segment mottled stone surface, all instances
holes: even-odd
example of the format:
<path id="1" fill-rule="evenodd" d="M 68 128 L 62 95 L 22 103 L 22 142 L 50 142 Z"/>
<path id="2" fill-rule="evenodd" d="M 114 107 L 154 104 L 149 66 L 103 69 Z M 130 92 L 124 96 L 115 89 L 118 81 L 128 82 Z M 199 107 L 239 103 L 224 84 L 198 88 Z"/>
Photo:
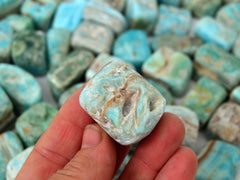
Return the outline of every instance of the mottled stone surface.
<path id="1" fill-rule="evenodd" d="M 33 32 L 35 31 L 20 31 L 15 35 L 12 43 L 11 52 L 12 57 L 15 64 L 21 67 L 34 75 L 43 75 L 47 72 L 48 68 L 46 54 L 46 44 L 45 35 L 43 32 L 39 31 Z"/>
<path id="2" fill-rule="evenodd" d="M 240 59 L 240 34 L 239 34 L 236 40 L 235 44 L 233 48 L 233 53 L 236 57 Z"/>
<path id="3" fill-rule="evenodd" d="M 57 109 L 52 106 L 52 105 L 45 103 L 39 103 L 30 108 L 21 115 L 17 120 L 15 126 L 16 130 L 19 135 L 21 139 L 27 147 L 34 145 L 40 137 L 43 134 L 50 124 L 52 120 L 57 113 Z"/>
<path id="4" fill-rule="evenodd" d="M 128 163 L 131 159 L 132 155 L 128 154 L 127 155 L 124 159 L 121 165 L 115 175 L 112 180 L 118 180 L 120 176 L 124 170 Z"/>
<path id="5" fill-rule="evenodd" d="M 11 59 L 10 56 L 12 39 L 13 37 L 13 31 L 12 27 L 5 22 L 0 22 L 0 63 L 2 62 L 9 63 Z"/>
<path id="6" fill-rule="evenodd" d="M 27 109 L 31 106 L 41 101 L 42 99 L 42 91 L 40 86 L 33 76 L 20 68 L 14 65 L 2 64 L 0 62 L 0 84 L 5 90 L 15 105 L 15 107 L 18 112 L 22 112 Z"/>
<path id="7" fill-rule="evenodd" d="M 20 140 L 17 135 L 13 132 L 8 131 L 0 135 L 0 180 L 5 180 L 6 176 L 6 172 L 7 168 L 6 167 L 9 161 L 13 158 L 18 154 L 23 151 L 23 146 Z"/>
<path id="8" fill-rule="evenodd" d="M 199 119 L 201 127 L 207 123 L 210 117 L 217 107 L 223 102 L 227 95 L 227 94 L 224 88 L 215 82 L 205 77 L 203 77 L 198 80 L 196 85 L 189 91 L 187 95 L 184 99 L 182 103 L 182 105 L 183 105 L 194 111 L 197 115 Z"/>
<path id="9" fill-rule="evenodd" d="M 157 9 L 157 4 L 156 0 L 127 0 L 126 9 L 126 16 L 128 20 L 129 27 L 132 28 L 140 29 L 150 32 L 153 28 L 157 19 L 158 12 Z"/>
<path id="10" fill-rule="evenodd" d="M 151 44 L 154 51 L 156 51 L 160 48 L 167 47 L 174 49 L 173 50 L 185 53 L 189 55 L 193 55 L 196 51 L 202 44 L 202 42 L 199 38 L 195 37 L 186 36 L 182 36 L 170 34 L 168 34 L 161 36 L 157 36 L 153 37 L 152 42 Z"/>
<path id="11" fill-rule="evenodd" d="M 188 85 L 190 81 L 192 73 L 192 63 L 190 59 L 185 55 L 182 53 L 171 50 L 173 49 L 167 48 L 162 48 L 157 51 L 150 57 L 145 62 L 142 67 L 142 70 L 145 76 L 151 79 L 153 79 L 161 82 L 165 84 L 169 87 L 171 92 L 176 96 L 182 96 L 185 92 Z"/>
<path id="12" fill-rule="evenodd" d="M 159 12 L 158 19 L 154 32 L 155 35 L 175 34 L 178 35 L 186 35 L 189 33 L 191 25 L 191 13 L 187 10 L 177 8 L 172 6 L 162 5 L 159 8 Z"/>
<path id="13" fill-rule="evenodd" d="M 240 80 L 240 60 L 230 54 L 217 46 L 213 44 L 205 44 L 198 49 L 195 55 L 195 59 L 194 66 L 198 75 L 203 75 L 217 82 L 222 85 L 227 89 L 229 90 L 239 84 Z"/>
<path id="14" fill-rule="evenodd" d="M 70 32 L 74 32 L 77 28 L 79 24 L 82 20 L 83 11 L 85 7 L 86 1 L 86 0 L 75 0 L 67 2 L 62 2 L 59 6 L 56 12 L 53 23 L 53 28 L 63 28 L 69 30 Z"/>
<path id="15" fill-rule="evenodd" d="M 58 102 L 60 108 L 67 100 L 71 95 L 81 87 L 82 87 L 84 83 L 79 83 L 77 84 L 76 84 L 72 86 L 63 93 L 61 95 L 59 99 L 59 104 Z"/>
<path id="16" fill-rule="evenodd" d="M 12 159 L 9 162 L 7 166 L 7 170 L 6 179 L 9 180 L 15 180 L 24 163 L 32 151 L 34 147 L 32 147 L 34 146 L 30 147 L 26 149 L 22 152 L 20 153 Z"/>
<path id="17" fill-rule="evenodd" d="M 87 83 L 82 92 L 79 99 L 81 105 L 92 118 L 114 139 L 121 144 L 124 145 L 132 144 L 137 142 L 148 135 L 153 129 L 160 119 L 165 109 L 165 100 L 161 94 L 141 76 L 124 62 L 122 61 L 113 61 L 107 65 Z"/>
<path id="18" fill-rule="evenodd" d="M 83 19 L 85 20 L 94 21 L 96 22 L 104 25 L 111 29 L 111 30 L 117 34 L 119 34 L 123 31 L 125 30 L 127 24 L 125 18 L 121 13 L 109 6 L 110 7 L 104 6 L 100 6 L 96 3 L 90 2 L 88 2 L 85 7 L 83 13 Z"/>
<path id="19" fill-rule="evenodd" d="M 72 46 L 76 48 L 85 48 L 90 50 L 96 53 L 110 53 L 111 49 L 111 46 L 114 39 L 114 34 L 110 29 L 105 26 L 95 22 L 89 21 L 83 21 L 79 26 L 76 31 L 73 35 L 71 43 Z"/>
<path id="20" fill-rule="evenodd" d="M 224 3 L 233 3 L 240 2 L 240 0 L 223 0 Z"/>
<path id="21" fill-rule="evenodd" d="M 221 0 L 183 0 L 183 7 L 192 11 L 194 15 L 198 17 L 209 16 L 214 16 L 218 9 L 221 5 Z"/>
<path id="22" fill-rule="evenodd" d="M 198 139 L 199 121 L 197 116 L 196 113 L 189 109 L 185 107 L 181 106 L 166 106 L 166 108 L 165 112 L 169 112 L 178 116 L 183 123 L 185 128 L 185 135 L 182 145 L 187 146 L 194 148 L 196 144 Z"/>
<path id="23" fill-rule="evenodd" d="M 240 104 L 240 86 L 238 86 L 234 88 L 230 95 L 230 100 L 239 104 Z"/>
<path id="24" fill-rule="evenodd" d="M 68 51 L 69 53 L 70 45 L 71 34 L 68 30 L 64 29 L 50 29 L 47 34 L 47 43 L 48 57 L 50 68 L 55 68 L 59 66 L 63 60 L 67 55 Z"/>
<path id="25" fill-rule="evenodd" d="M 175 6 L 179 6 L 181 1 L 182 0 L 159 0 L 157 1 L 161 4 L 165 4 Z"/>
<path id="26" fill-rule="evenodd" d="M 207 143 L 198 156 L 198 169 L 197 174 L 195 179 L 198 180 L 239 180 L 240 176 L 237 177 L 237 176 L 240 166 L 239 161 L 240 163 L 240 149 L 237 147 L 221 141 L 211 141 Z"/>
<path id="27" fill-rule="evenodd" d="M 194 31 L 196 35 L 197 36 L 204 41 L 208 43 L 212 43 L 217 45 L 222 48 L 226 50 L 230 50 L 234 44 L 236 40 L 237 36 L 237 33 L 233 30 L 224 25 L 219 22 L 218 22 L 212 18 L 208 17 L 204 17 L 206 18 L 202 18 L 196 25 Z"/>
<path id="28" fill-rule="evenodd" d="M 72 85 L 80 80 L 82 76 L 86 70 L 90 65 L 93 62 L 94 58 L 93 54 L 88 51 L 82 50 L 76 50 L 71 53 L 71 54 L 67 56 L 63 63 L 57 68 L 49 72 L 47 76 L 48 81 L 51 89 L 54 95 L 57 99 L 60 95 Z"/>
<path id="29" fill-rule="evenodd" d="M 137 70 L 139 70 L 146 59 L 150 56 L 151 52 L 148 42 L 147 36 L 145 32 L 140 30 L 128 30 L 121 34 L 116 40 L 113 49 L 113 55 L 117 57 L 118 57 L 126 62 L 131 64 L 135 66 Z"/>
<path id="30" fill-rule="evenodd" d="M 1 0 L 0 3 L 0 17 L 4 16 L 11 12 L 12 12 L 19 8 L 20 6 L 24 1 L 25 0 Z"/>
<path id="31" fill-rule="evenodd" d="M 102 6 L 102 3 L 107 4 L 115 9 L 119 11 L 122 11 L 123 10 L 125 6 L 126 0 L 87 0 L 95 3 L 101 3 Z"/>

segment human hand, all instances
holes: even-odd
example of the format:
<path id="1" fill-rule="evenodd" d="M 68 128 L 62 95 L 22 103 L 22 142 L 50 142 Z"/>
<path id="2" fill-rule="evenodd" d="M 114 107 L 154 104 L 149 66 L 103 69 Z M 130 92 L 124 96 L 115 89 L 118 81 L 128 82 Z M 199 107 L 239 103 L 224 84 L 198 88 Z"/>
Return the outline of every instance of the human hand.
<path id="1" fill-rule="evenodd" d="M 80 106 L 78 99 L 82 89 L 81 87 L 78 91 L 73 94 L 60 110 L 49 127 L 39 140 L 21 170 L 16 179 L 19 180 L 43 179 L 60 180 L 90 179 L 108 180 L 112 179 L 116 171 L 119 167 L 131 146 L 121 146 L 110 138 L 93 120 Z M 184 127 L 178 117 L 169 113 L 165 113 L 151 134 L 140 142 L 132 158 L 126 167 L 119 179 L 123 180 L 130 179 L 142 179 L 146 180 L 157 179 L 165 180 L 163 179 L 174 180 L 179 179 L 190 180 L 194 179 L 197 169 L 197 159 L 195 153 L 190 149 L 186 147 L 180 147 L 184 137 Z"/>

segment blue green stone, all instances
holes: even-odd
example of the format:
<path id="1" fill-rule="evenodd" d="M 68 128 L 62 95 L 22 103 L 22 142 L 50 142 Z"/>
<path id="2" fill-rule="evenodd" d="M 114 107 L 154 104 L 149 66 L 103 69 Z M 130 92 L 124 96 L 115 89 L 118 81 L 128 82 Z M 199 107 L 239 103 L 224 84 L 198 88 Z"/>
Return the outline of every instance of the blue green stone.
<path id="1" fill-rule="evenodd" d="M 132 155 L 128 154 L 127 155 L 124 159 L 121 165 L 115 175 L 112 180 L 118 180 L 120 176 L 124 170 L 128 163 L 131 159 Z"/>
<path id="2" fill-rule="evenodd" d="M 32 106 L 36 104 L 42 100 L 42 91 L 40 86 L 33 76 L 15 65 L 3 64 L 0 63 L 0 84 L 7 93 L 11 99 L 14 104 L 17 111 L 21 113 L 22 112 Z"/>
<path id="3" fill-rule="evenodd" d="M 115 140 L 122 145 L 126 145 L 135 143 L 139 141 L 150 133 L 159 121 L 164 111 L 166 102 L 163 96 L 139 74 L 124 62 L 119 60 L 120 61 L 113 61 L 108 64 L 89 81 L 83 89 L 79 98 L 80 104 L 85 111 Z"/>
<path id="4" fill-rule="evenodd" d="M 227 96 L 227 94 L 224 88 L 215 82 L 205 77 L 203 77 L 198 80 L 196 85 L 189 91 L 187 95 L 184 99 L 182 103 L 183 106 L 187 107 L 196 113 L 199 119 L 201 127 L 205 125 L 208 121 L 210 117 L 219 105 L 224 101 Z"/>
<path id="5" fill-rule="evenodd" d="M 7 165 L 9 161 L 23 151 L 23 145 L 17 135 L 13 132 L 12 132 L 9 131 L 2 134 L 0 134 L 0 180 L 5 180 L 6 177 Z"/>
<path id="6" fill-rule="evenodd" d="M 21 5 L 24 1 L 25 0 L 1 0 L 0 3 L 0 17 L 4 16 L 12 12 L 17 10 Z"/>
<path id="7" fill-rule="evenodd" d="M 240 34 L 239 34 L 236 40 L 235 44 L 233 48 L 233 53 L 236 57 L 240 59 Z"/>
<path id="8" fill-rule="evenodd" d="M 240 0 L 223 0 L 225 4 L 226 2 L 226 4 L 229 3 L 235 3 L 240 2 Z"/>
<path id="9" fill-rule="evenodd" d="M 225 50 L 230 50 L 233 46 L 237 38 L 237 32 L 236 32 L 232 29 L 226 26 L 210 17 L 204 17 L 206 18 L 202 18 L 196 25 L 194 30 L 196 35 L 197 36 L 204 41 L 208 43 L 212 43 L 217 45 Z"/>
<path id="10" fill-rule="evenodd" d="M 126 0 L 87 0 L 95 3 L 100 3 L 102 4 L 98 4 L 101 5 L 103 4 L 101 3 L 107 4 L 113 8 L 119 11 L 122 11 L 123 10 L 125 6 Z"/>
<path id="11" fill-rule="evenodd" d="M 13 37 L 13 31 L 12 27 L 5 22 L 0 22 L 0 63 L 2 62 L 9 63 L 11 59 L 10 56 L 12 39 Z"/>
<path id="12" fill-rule="evenodd" d="M 240 104 L 240 86 L 238 86 L 234 88 L 230 95 L 230 100 L 239 104 Z"/>
<path id="13" fill-rule="evenodd" d="M 182 9 L 171 6 L 163 5 L 162 4 L 159 8 L 159 12 L 158 19 L 154 32 L 154 35 L 177 34 L 175 35 L 186 35 L 189 33 L 191 26 L 191 13 L 187 10 Z"/>
<path id="14" fill-rule="evenodd" d="M 201 151 L 198 156 L 198 169 L 197 174 L 195 179 L 198 180 L 237 180 L 240 178 L 239 173 L 240 163 L 239 165 L 240 159 L 240 149 L 237 147 L 221 141 L 217 141 L 213 140 L 213 141 L 208 142 Z"/>
<path id="15" fill-rule="evenodd" d="M 179 6 L 181 1 L 182 0 L 159 0 L 157 1 L 161 4 L 165 4 L 175 6 Z"/>

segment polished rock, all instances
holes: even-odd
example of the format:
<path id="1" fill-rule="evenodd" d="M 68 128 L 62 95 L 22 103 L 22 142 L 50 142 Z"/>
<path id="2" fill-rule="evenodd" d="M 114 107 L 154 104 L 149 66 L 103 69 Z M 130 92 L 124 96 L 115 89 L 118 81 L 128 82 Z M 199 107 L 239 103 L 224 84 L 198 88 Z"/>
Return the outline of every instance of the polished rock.
<path id="1" fill-rule="evenodd" d="M 2 17 L 12 12 L 17 11 L 17 9 L 21 6 L 24 1 L 25 0 L 1 0 L 0 3 L 0 17 Z"/>
<path id="2" fill-rule="evenodd" d="M 11 26 L 5 22 L 0 22 L 0 64 L 1 62 L 8 63 L 11 61 L 11 56 L 10 58 L 11 52 L 11 45 L 13 37 L 13 30 Z"/>
<path id="3" fill-rule="evenodd" d="M 102 4 L 98 4 L 101 5 L 103 4 L 101 3 L 107 4 L 113 8 L 119 11 L 123 11 L 123 10 L 125 6 L 126 0 L 88 0 L 95 3 L 100 3 Z"/>
<path id="4" fill-rule="evenodd" d="M 157 1 L 161 4 L 165 4 L 175 6 L 179 6 L 181 2 L 181 0 L 159 0 Z"/>
<path id="5" fill-rule="evenodd" d="M 233 48 L 233 53 L 236 57 L 240 59 L 240 34 L 239 34 L 236 40 L 235 44 Z"/>
<path id="6" fill-rule="evenodd" d="M 230 99 L 231 101 L 236 103 L 239 104 L 240 104 L 240 86 L 236 86 L 238 87 L 235 87 L 232 91 L 230 95 Z"/>

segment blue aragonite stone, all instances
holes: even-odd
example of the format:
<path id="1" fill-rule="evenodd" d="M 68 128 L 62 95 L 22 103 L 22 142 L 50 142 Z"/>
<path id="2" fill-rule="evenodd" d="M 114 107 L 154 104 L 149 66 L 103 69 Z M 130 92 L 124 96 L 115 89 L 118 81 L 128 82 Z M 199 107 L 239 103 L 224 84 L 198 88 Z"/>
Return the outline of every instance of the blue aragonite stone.
<path id="1" fill-rule="evenodd" d="M 191 60 L 185 54 L 178 52 L 176 52 L 169 48 L 161 48 L 146 60 L 142 67 L 142 71 L 144 75 L 145 76 L 149 78 L 160 82 L 165 84 L 169 87 L 171 92 L 176 96 L 182 96 L 185 92 L 187 88 L 191 78 L 192 72 L 193 69 Z"/>
<path id="2" fill-rule="evenodd" d="M 195 179 L 198 180 L 238 180 L 240 177 L 238 171 L 239 173 L 240 165 L 240 149 L 237 147 L 221 141 L 217 141 L 213 140 L 213 141 L 208 142 L 201 151 L 198 156 L 198 169 L 197 174 Z"/>
<path id="3" fill-rule="evenodd" d="M 124 159 L 121 165 L 115 175 L 112 180 L 118 180 L 120 176 L 124 170 L 128 163 L 131 159 L 132 155 L 128 154 L 127 155 Z"/>
<path id="4" fill-rule="evenodd" d="M 57 4 L 52 0 L 37 0 L 39 1 L 33 0 L 25 0 L 22 6 L 21 7 L 21 13 L 32 18 L 37 28 L 45 30 L 50 26 L 51 20 L 54 14 L 56 7 L 57 9 Z"/>
<path id="5" fill-rule="evenodd" d="M 32 146 L 26 149 L 22 152 L 20 153 L 12 159 L 11 159 L 7 165 L 7 170 L 6 179 L 9 180 L 15 180 L 16 178 L 16 177 L 21 169 L 26 160 L 32 151 L 34 147 L 35 146 Z"/>
<path id="6" fill-rule="evenodd" d="M 233 3 L 240 2 L 240 0 L 222 0 L 225 1 L 223 2 L 227 4 L 228 3 Z"/>
<path id="7" fill-rule="evenodd" d="M 207 77 L 217 82 L 225 87 L 226 89 L 230 90 L 240 83 L 240 60 L 225 51 L 217 46 L 213 44 L 205 44 L 198 49 L 195 55 L 195 59 L 194 66 L 198 75 L 202 75 Z"/>
<path id="8" fill-rule="evenodd" d="M 179 6 L 179 5 L 181 1 L 182 0 L 158 0 L 158 2 L 162 4 L 162 3 L 165 4 L 175 6 Z"/>
<path id="9" fill-rule="evenodd" d="M 42 93 L 41 88 L 37 81 L 35 80 L 33 76 L 20 68 L 14 65 L 2 64 L 0 62 L 0 85 L 2 86 L 9 96 L 14 104 L 17 111 L 21 113 L 22 112 L 27 109 L 31 106 L 35 104 L 36 104 L 42 100 Z"/>
<path id="10" fill-rule="evenodd" d="M 87 0 L 75 0 L 67 2 L 62 2 L 59 6 L 56 12 L 53 23 L 53 28 L 62 28 L 68 30 L 73 33 L 75 31 L 82 20 L 83 11 L 85 7 L 86 1 Z"/>
<path id="11" fill-rule="evenodd" d="M 17 10 L 24 1 L 25 0 L 1 0 L 0 3 L 0 17 L 7 15 L 7 14 L 16 10 Z"/>
<path id="12" fill-rule="evenodd" d="M 217 45 L 227 51 L 231 49 L 235 42 L 237 38 L 237 33 L 233 30 L 232 29 L 227 27 L 219 22 L 210 17 L 204 17 L 206 18 L 202 18 L 196 25 L 194 30 L 196 35 L 197 36 L 204 41 L 208 43 L 212 43 Z"/>
<path id="13" fill-rule="evenodd" d="M 123 145 L 133 144 L 139 141 L 150 133 L 159 121 L 164 111 L 166 102 L 162 95 L 140 75 L 123 61 L 112 61 L 107 65 L 86 84 L 79 98 L 80 104 L 85 111 L 116 141 Z"/>
<path id="14" fill-rule="evenodd" d="M 172 6 L 162 5 L 159 7 L 159 11 L 158 20 L 154 31 L 154 35 L 177 34 L 175 35 L 186 35 L 189 33 L 191 26 L 191 13 L 187 10 L 177 8 Z"/>
<path id="15" fill-rule="evenodd" d="M 12 39 L 13 37 L 13 31 L 12 27 L 5 22 L 0 22 L 0 63 L 2 62 L 9 63 L 11 59 L 10 56 Z"/>
<path id="16" fill-rule="evenodd" d="M 230 100 L 239 104 L 240 104 L 240 86 L 238 86 L 234 88 L 230 95 Z"/>
<path id="17" fill-rule="evenodd" d="M 65 57 L 66 57 L 68 52 L 69 52 L 70 46 L 71 33 L 68 30 L 64 29 L 50 29 L 47 34 L 47 41 L 48 57 L 50 68 L 55 68 L 59 66 L 62 62 Z"/>
<path id="18" fill-rule="evenodd" d="M 201 127 L 207 123 L 209 119 L 212 114 L 220 104 L 224 101 L 227 96 L 227 94 L 224 88 L 215 82 L 205 77 L 203 77 L 198 80 L 196 85 L 189 91 L 187 95 L 183 100 L 182 105 L 189 108 L 190 109 L 196 113 L 199 119 Z"/>
<path id="19" fill-rule="evenodd" d="M 56 108 L 55 109 L 52 105 L 45 103 L 39 103 L 30 108 L 21 115 L 17 120 L 15 126 L 17 132 L 24 144 L 24 145 L 28 147 L 34 145 L 40 137 L 43 134 L 50 124 L 52 120 L 58 112 Z"/>
<path id="20" fill-rule="evenodd" d="M 119 11 L 123 11 L 123 10 L 125 6 L 126 0 L 89 0 L 89 1 L 97 3 L 95 2 L 102 2 L 106 3 L 115 9 Z"/>
<path id="21" fill-rule="evenodd" d="M 130 28 L 133 28 L 145 30 L 145 31 L 150 32 L 153 28 L 157 19 L 158 12 L 157 9 L 157 4 L 156 0 L 127 0 L 126 9 L 126 17 L 127 17 Z"/>
<path id="22" fill-rule="evenodd" d="M 5 180 L 6 176 L 6 172 L 7 168 L 6 168 L 9 161 L 21 152 L 23 151 L 23 145 L 17 135 L 13 132 L 8 131 L 0 135 L 0 180 Z"/>
<path id="23" fill-rule="evenodd" d="M 116 40 L 114 44 L 113 51 L 113 55 L 117 57 L 118 57 L 126 62 L 131 64 L 134 65 L 137 70 L 140 70 L 142 65 L 147 58 L 151 55 L 151 51 L 148 42 L 147 36 L 145 32 L 140 30 L 128 30 L 121 34 Z"/>
<path id="24" fill-rule="evenodd" d="M 240 34 L 239 34 L 236 40 L 235 44 L 233 48 L 233 53 L 236 57 L 240 59 Z"/>

